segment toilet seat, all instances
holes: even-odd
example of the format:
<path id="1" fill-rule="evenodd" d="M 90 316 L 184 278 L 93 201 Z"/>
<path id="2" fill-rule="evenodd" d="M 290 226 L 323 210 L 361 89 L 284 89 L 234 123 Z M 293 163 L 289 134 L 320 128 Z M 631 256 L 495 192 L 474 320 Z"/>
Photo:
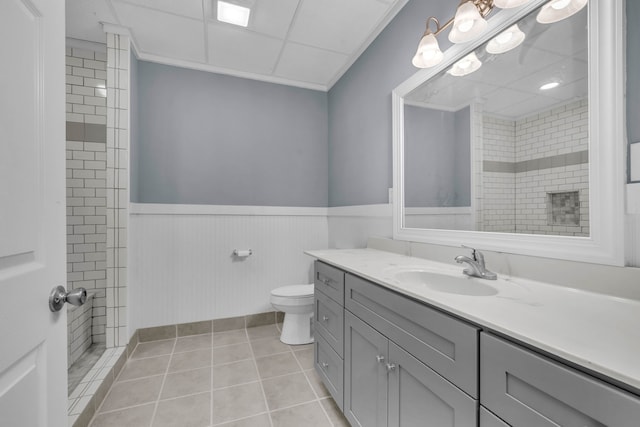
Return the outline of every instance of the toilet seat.
<path id="1" fill-rule="evenodd" d="M 293 285 L 280 287 L 272 290 L 270 294 L 277 297 L 296 298 L 304 298 L 308 297 L 313 296 L 314 292 L 314 284 L 309 284 L 307 285 Z"/>

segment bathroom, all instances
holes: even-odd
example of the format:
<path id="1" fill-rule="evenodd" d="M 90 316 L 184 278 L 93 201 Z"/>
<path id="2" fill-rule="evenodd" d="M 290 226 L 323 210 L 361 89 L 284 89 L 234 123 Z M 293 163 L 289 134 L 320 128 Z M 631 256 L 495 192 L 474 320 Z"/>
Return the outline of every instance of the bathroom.
<path id="1" fill-rule="evenodd" d="M 286 64 L 284 51 L 278 71 L 267 54 L 229 55 L 250 45 L 250 39 L 225 47 L 227 63 L 215 66 L 202 65 L 220 43 L 209 33 L 208 48 L 189 26 L 192 11 L 174 12 L 169 1 L 155 7 L 150 1 L 68 1 L 67 28 L 66 53 L 67 77 L 67 289 L 86 287 L 90 297 L 84 306 L 69 308 L 68 367 L 88 347 L 99 365 L 89 365 L 99 376 L 69 400 L 70 420 L 88 422 L 99 409 L 92 399 L 103 380 L 121 360 L 137 331 L 225 319 L 240 319 L 251 324 L 275 323 L 269 298 L 271 290 L 280 286 L 313 283 L 313 259 L 305 250 L 364 248 L 372 237 L 394 238 L 394 187 L 392 91 L 417 72 L 410 62 L 428 15 L 444 19 L 454 14 L 457 5 L 434 1 L 372 1 L 372 15 L 380 16 L 360 38 L 359 46 L 344 48 L 336 38 L 326 41 L 325 58 L 307 56 L 307 64 Z M 638 113 L 638 32 L 629 25 L 626 36 L 628 162 L 617 182 L 625 193 L 623 260 L 625 267 L 640 267 L 640 181 Z M 538 264 L 569 277 L 577 267 L 584 288 L 600 293 L 602 285 L 584 276 L 605 277 L 618 271 L 595 260 L 583 269 L 566 258 L 536 262 L 516 251 L 493 249 L 487 257 L 534 276 Z M 160 22 L 168 15 L 181 15 L 180 36 L 195 42 L 185 51 L 166 33 L 127 32 L 131 20 L 144 11 Z M 96 10 L 118 18 L 101 27 L 104 41 L 80 39 L 76 32 Z M 611 292 L 639 299 L 637 288 L 610 280 Z M 325 407 L 327 396 L 311 398 L 320 417 L 329 421 L 332 409 Z M 466 250 L 454 247 L 435 255 L 440 261 L 449 260 Z M 290 20 L 296 8 L 313 7 L 308 0 L 286 2 Z M 244 65 L 243 61 L 254 65 L 254 74 L 227 71 Z M 627 20 L 640 14 L 633 1 L 627 1 Z M 248 256 L 236 257 L 233 250 L 251 250 Z M 148 53 L 155 41 L 163 55 Z M 433 247 L 424 246 L 424 257 L 434 256 Z M 498 244 L 472 244 L 482 249 L 496 248 Z M 378 244 L 403 246 L 406 239 Z M 193 1 L 196 7 L 210 8 L 209 2 Z M 441 50 L 453 45 L 440 36 Z M 357 4 L 340 19 L 354 16 Z M 341 425 L 342 418 L 321 425 Z M 349 50 L 351 60 L 338 62 Z M 552 273 L 539 272 L 540 281 Z M 296 361 L 301 352 L 291 351 Z"/>

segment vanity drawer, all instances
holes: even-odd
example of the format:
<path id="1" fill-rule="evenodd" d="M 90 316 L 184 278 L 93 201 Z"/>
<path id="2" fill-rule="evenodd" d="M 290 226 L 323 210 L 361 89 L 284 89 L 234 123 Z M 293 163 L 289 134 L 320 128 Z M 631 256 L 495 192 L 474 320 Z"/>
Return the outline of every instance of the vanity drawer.
<path id="1" fill-rule="evenodd" d="M 316 370 L 323 380 L 324 384 L 334 399 L 339 408 L 343 410 L 343 360 L 320 335 L 316 335 L 314 346 L 314 365 Z"/>
<path id="2" fill-rule="evenodd" d="M 341 305 L 344 305 L 344 272 L 336 268 L 315 260 L 314 267 L 315 270 L 314 279 L 315 288 L 320 290 L 325 294 L 337 302 Z"/>
<path id="3" fill-rule="evenodd" d="M 578 371 L 494 336 L 481 333 L 481 404 L 514 427 L 538 426 L 543 427 L 572 426 L 599 427 L 603 425 L 621 427 L 637 427 L 640 422 L 640 398 Z"/>
<path id="4" fill-rule="evenodd" d="M 315 295 L 315 314 L 314 319 L 315 333 L 321 334 L 336 352 L 343 358 L 344 311 L 343 307 L 336 302 L 325 295 L 324 293 L 318 291 L 314 293 Z"/>
<path id="5" fill-rule="evenodd" d="M 477 398 L 478 394 L 478 329 L 468 324 L 446 315 L 421 303 L 372 283 L 346 273 L 345 284 L 345 307 L 435 371 L 456 385 L 472 397 Z"/>

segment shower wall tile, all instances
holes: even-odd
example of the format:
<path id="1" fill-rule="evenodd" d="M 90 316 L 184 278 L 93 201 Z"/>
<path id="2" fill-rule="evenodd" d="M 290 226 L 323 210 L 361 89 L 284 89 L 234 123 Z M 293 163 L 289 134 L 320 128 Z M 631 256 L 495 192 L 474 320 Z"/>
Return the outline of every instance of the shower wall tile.
<path id="1" fill-rule="evenodd" d="M 106 112 L 97 109 L 106 103 L 106 64 L 103 53 L 74 48 L 66 48 L 67 72 L 66 81 L 67 105 L 67 145 L 66 150 L 67 166 L 67 285 L 69 289 L 80 287 L 87 288 L 92 294 L 93 311 L 84 315 L 90 318 L 82 324 L 82 332 L 69 322 L 70 332 L 68 364 L 73 363 L 81 354 L 81 350 L 94 343 L 106 342 L 105 331 L 106 318 L 104 288 L 106 284 L 106 187 Z"/>
<path id="2" fill-rule="evenodd" d="M 107 126 L 106 143 L 106 237 L 106 272 L 107 296 L 107 314 L 113 316 L 106 328 L 107 346 L 122 346 L 128 342 L 127 279 L 127 249 L 129 182 L 129 160 L 128 156 L 129 136 L 129 69 L 130 41 L 127 36 L 116 34 L 107 34 L 107 45 L 106 88 L 108 95 L 106 102 L 106 122 Z"/>

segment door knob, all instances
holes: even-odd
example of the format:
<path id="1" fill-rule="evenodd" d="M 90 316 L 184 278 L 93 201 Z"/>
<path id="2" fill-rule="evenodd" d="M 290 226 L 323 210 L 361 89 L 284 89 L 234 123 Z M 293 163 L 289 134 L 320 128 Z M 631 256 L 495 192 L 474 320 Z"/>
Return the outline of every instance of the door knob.
<path id="1" fill-rule="evenodd" d="M 85 288 L 78 288 L 67 292 L 63 286 L 58 286 L 53 288 L 49 297 L 49 307 L 52 312 L 60 311 L 66 302 L 67 302 L 73 305 L 80 306 L 84 304 L 87 298 L 87 293 Z"/>

